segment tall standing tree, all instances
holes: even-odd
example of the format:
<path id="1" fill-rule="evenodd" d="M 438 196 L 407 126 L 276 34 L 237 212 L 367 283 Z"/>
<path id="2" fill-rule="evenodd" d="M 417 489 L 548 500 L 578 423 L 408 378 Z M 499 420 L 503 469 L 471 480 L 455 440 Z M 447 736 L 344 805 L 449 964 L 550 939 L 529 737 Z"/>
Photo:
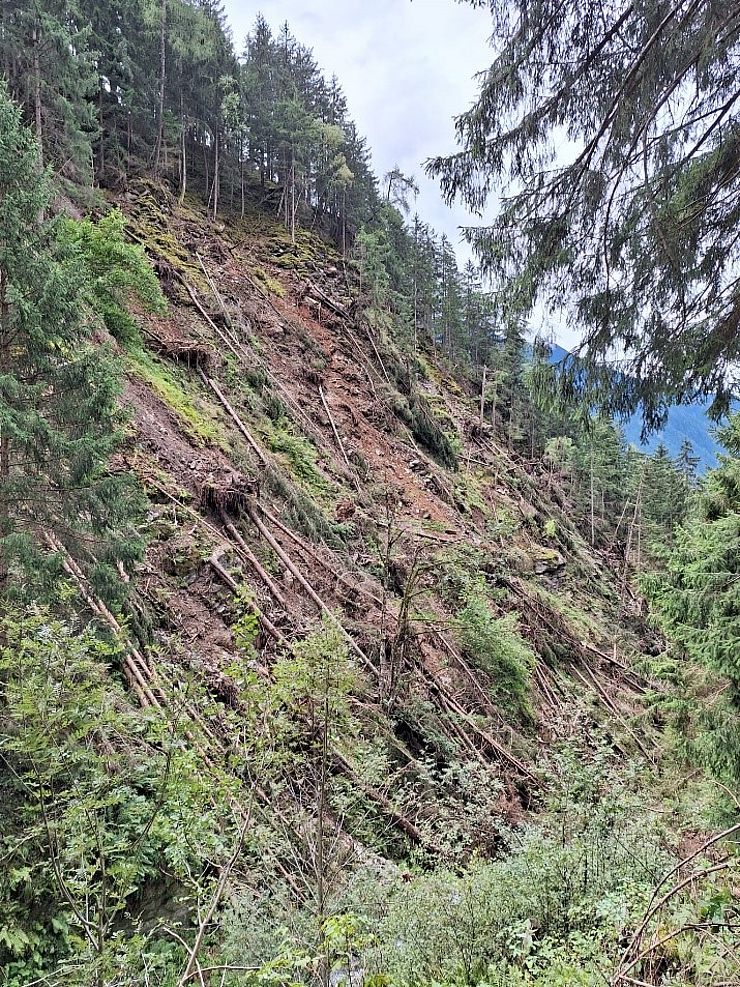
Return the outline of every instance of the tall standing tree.
<path id="1" fill-rule="evenodd" d="M 674 462 L 676 468 L 683 478 L 685 484 L 688 489 L 695 489 L 697 478 L 697 468 L 701 458 L 695 454 L 693 445 L 688 438 L 684 438 Z"/>
<path id="2" fill-rule="evenodd" d="M 53 193 L 48 170 L 39 175 L 35 134 L 22 125 L 20 110 L 0 87 L 0 303 L 0 594 L 28 584 L 31 579 L 55 572 L 47 541 L 49 535 L 71 553 L 110 590 L 119 580 L 114 566 L 134 556 L 137 547 L 128 525 L 136 496 L 127 477 L 110 475 L 108 462 L 119 441 L 122 419 L 117 406 L 118 374 L 103 346 L 93 346 L 92 334 L 102 325 L 92 303 L 100 289 L 93 283 L 84 250 L 60 220 L 42 220 Z"/>
<path id="3" fill-rule="evenodd" d="M 34 3 L 25 3 L 20 0 L 7 0 L 2 6 L 2 28 L 0 32 L 0 64 L 12 95 L 23 107 L 26 119 L 33 127 L 37 142 L 37 156 L 39 171 L 47 161 L 54 164 L 61 176 L 80 182 L 90 181 L 91 143 L 97 129 L 92 100 L 96 90 L 96 76 L 93 59 L 89 46 L 91 30 L 77 0 L 38 0 Z"/>
<path id="4" fill-rule="evenodd" d="M 524 311 L 543 303 L 567 310 L 570 323 L 581 330 L 581 362 L 559 380 L 590 392 L 611 410 L 634 412 L 641 405 L 647 429 L 660 425 L 670 403 L 694 396 L 712 396 L 714 414 L 723 412 L 740 377 L 740 282 L 737 277 L 740 241 L 740 7 L 720 0 L 648 0 L 642 3 L 568 0 L 469 0 L 491 9 L 496 59 L 482 78 L 478 102 L 456 121 L 460 151 L 428 163 L 449 200 L 459 197 L 478 212 L 495 192 L 501 206 L 491 226 L 469 232 L 483 265 L 517 294 Z M 623 371 L 615 381 L 614 364 Z"/>

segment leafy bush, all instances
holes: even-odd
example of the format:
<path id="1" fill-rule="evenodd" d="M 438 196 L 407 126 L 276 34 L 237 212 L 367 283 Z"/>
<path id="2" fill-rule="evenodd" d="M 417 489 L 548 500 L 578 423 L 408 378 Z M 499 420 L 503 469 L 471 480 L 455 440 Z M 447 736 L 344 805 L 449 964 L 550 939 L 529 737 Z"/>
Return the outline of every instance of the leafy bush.
<path id="1" fill-rule="evenodd" d="M 463 872 L 444 869 L 396 878 L 374 924 L 377 945 L 367 954 L 367 970 L 383 972 L 397 987 L 420 987 L 427 984 L 480 985 L 503 987 L 601 987 L 610 981 L 631 930 L 638 924 L 661 876 L 669 871 L 675 860 L 666 845 L 662 817 L 644 808 L 644 795 L 620 782 L 625 766 L 614 766 L 608 751 L 595 755 L 581 750 L 568 752 L 554 764 L 559 782 L 539 822 L 510 835 L 509 854 L 494 862 L 476 861 Z M 721 982 L 718 971 L 731 976 L 732 952 L 695 937 L 662 956 L 663 978 L 649 982 L 705 984 Z M 660 918 L 661 930 L 695 921 L 718 901 L 728 901 L 729 874 L 721 887 L 713 877 L 685 891 Z M 728 945 L 734 933 L 718 931 Z"/>
<path id="2" fill-rule="evenodd" d="M 96 222 L 87 219 L 79 221 L 67 218 L 60 222 L 60 239 L 74 250 L 84 265 L 88 281 L 88 300 L 92 309 L 102 320 L 108 331 L 118 340 L 129 344 L 139 342 L 139 332 L 137 323 L 128 310 L 132 299 L 136 299 L 145 310 L 164 315 L 166 304 L 158 280 L 143 249 L 124 240 L 124 218 L 119 210 L 114 210 Z"/>
<path id="3" fill-rule="evenodd" d="M 218 805 L 219 781 L 205 776 L 199 758 L 184 742 L 184 732 L 158 715 L 132 708 L 111 671 L 121 658 L 116 647 L 100 639 L 90 628 L 80 629 L 55 618 L 47 609 L 36 608 L 7 614 L 0 623 L 0 707 L 2 711 L 0 799 L 0 965 L 6 987 L 15 987 L 40 977 L 44 982 L 63 961 L 66 984 L 110 983 L 121 970 L 121 955 L 138 936 L 136 916 L 167 872 L 169 896 L 175 903 L 193 874 L 222 850 L 223 803 Z M 133 952 L 140 962 L 142 939 Z M 188 914 L 179 904 L 170 913 Z"/>
<path id="4" fill-rule="evenodd" d="M 517 631 L 517 615 L 513 613 L 499 618 L 494 618 L 485 596 L 471 590 L 464 607 L 458 614 L 456 621 L 462 645 L 469 659 L 490 676 L 494 696 L 499 699 L 510 699 L 522 710 L 527 711 L 530 678 L 536 659 L 534 653 Z"/>

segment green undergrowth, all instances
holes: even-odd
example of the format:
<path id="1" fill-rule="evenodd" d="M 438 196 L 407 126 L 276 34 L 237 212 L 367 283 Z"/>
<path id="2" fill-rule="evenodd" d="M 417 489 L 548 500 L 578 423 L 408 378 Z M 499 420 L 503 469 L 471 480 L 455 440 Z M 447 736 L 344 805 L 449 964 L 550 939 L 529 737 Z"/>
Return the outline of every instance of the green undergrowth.
<path id="1" fill-rule="evenodd" d="M 324 542 L 332 548 L 342 548 L 353 533 L 352 525 L 331 520 L 327 516 L 324 509 L 320 506 L 296 484 L 291 481 L 284 475 L 270 466 L 265 472 L 264 481 L 266 490 L 283 501 L 283 517 L 288 524 L 294 524 L 298 531 L 315 543 Z"/>
<path id="2" fill-rule="evenodd" d="M 214 420 L 199 395 L 192 393 L 193 389 L 187 385 L 181 371 L 162 362 L 143 349 L 129 350 L 126 360 L 126 364 L 130 372 L 149 385 L 152 389 L 176 414 L 181 421 L 188 435 L 200 444 L 210 444 L 218 446 L 226 452 L 230 451 L 225 432 L 221 425 Z"/>
<path id="3" fill-rule="evenodd" d="M 550 754 L 551 783 L 539 816 L 514 826 L 499 822 L 496 859 L 472 858 L 465 866 L 417 866 L 411 861 L 401 868 L 360 865 L 332 885 L 330 918 L 317 938 L 315 909 L 311 903 L 300 905 L 282 894 L 256 895 L 250 887 L 237 891 L 222 918 L 222 963 L 274 971 L 277 963 L 285 978 L 303 979 L 301 972 L 325 955 L 338 972 L 349 970 L 352 957 L 360 958 L 366 983 L 402 987 L 597 987 L 612 982 L 624 951 L 655 897 L 654 891 L 681 855 L 681 839 L 696 829 L 681 830 L 677 818 L 690 827 L 706 827 L 713 800 L 690 784 L 674 793 L 662 790 L 659 778 L 637 761 L 624 764 L 605 743 L 592 748 L 566 744 Z M 672 895 L 647 924 L 642 945 L 658 942 L 646 963 L 662 971 L 660 983 L 701 987 L 735 983 L 733 882 L 739 870 L 728 843 L 730 862 L 724 873 L 700 869 L 695 880 Z M 696 936 L 696 924 L 716 922 L 713 936 Z M 634 980 L 641 984 L 642 964 L 630 969 Z M 685 795 L 692 797 L 692 808 L 683 816 Z M 275 928 L 282 929 L 281 946 L 275 946 Z M 494 787 L 487 794 L 492 800 L 503 796 Z"/>
<path id="4" fill-rule="evenodd" d="M 453 486 L 457 503 L 460 508 L 466 512 L 477 510 L 486 518 L 491 518 L 491 510 L 485 498 L 485 487 L 489 479 L 483 471 L 477 470 L 465 470 L 454 477 Z"/>
<path id="5" fill-rule="evenodd" d="M 553 592 L 540 584 L 530 581 L 529 586 L 531 592 L 547 606 L 561 615 L 575 637 L 584 641 L 598 642 L 607 636 L 607 628 L 603 622 L 603 618 L 593 610 L 586 612 L 576 600 L 572 591 L 566 589 Z"/>
<path id="6" fill-rule="evenodd" d="M 473 665 L 485 673 L 489 681 L 492 696 L 503 709 L 513 708 L 528 719 L 532 716 L 530 699 L 531 677 L 537 657 L 518 631 L 518 614 L 510 613 L 496 619 L 484 594 L 473 590 L 468 592 L 464 607 L 458 612 L 455 623 L 463 650 Z"/>
<path id="7" fill-rule="evenodd" d="M 455 432 L 445 428 L 435 415 L 427 399 L 416 391 L 407 396 L 400 394 L 395 396 L 392 401 L 392 409 L 399 419 L 406 424 L 417 442 L 443 465 L 453 469 L 457 468 L 460 449 L 459 440 Z"/>
<path id="8" fill-rule="evenodd" d="M 302 276 L 309 275 L 313 268 L 341 263 L 341 258 L 336 248 L 317 233 L 306 229 L 296 228 L 294 243 L 290 231 L 272 216 L 263 211 L 255 211 L 234 224 L 235 233 L 244 233 L 257 244 L 259 254 L 271 263 L 287 271 L 292 271 Z"/>
<path id="9" fill-rule="evenodd" d="M 438 564 L 443 575 L 438 584 L 442 598 L 456 614 L 454 625 L 462 650 L 472 665 L 485 674 L 493 698 L 500 706 L 529 721 L 532 717 L 530 693 L 531 677 L 537 658 L 519 631 L 517 614 L 512 612 L 497 617 L 493 609 L 505 601 L 506 592 L 494 585 L 498 581 L 499 565 L 497 560 L 483 551 L 469 546 L 459 546 L 439 557 Z"/>
<path id="10" fill-rule="evenodd" d="M 330 485 L 318 468 L 318 453 L 315 446 L 308 440 L 296 432 L 287 420 L 281 417 L 277 422 L 267 422 L 265 429 L 268 448 L 280 456 L 294 479 L 309 493 L 319 498 L 326 497 L 330 491 Z"/>

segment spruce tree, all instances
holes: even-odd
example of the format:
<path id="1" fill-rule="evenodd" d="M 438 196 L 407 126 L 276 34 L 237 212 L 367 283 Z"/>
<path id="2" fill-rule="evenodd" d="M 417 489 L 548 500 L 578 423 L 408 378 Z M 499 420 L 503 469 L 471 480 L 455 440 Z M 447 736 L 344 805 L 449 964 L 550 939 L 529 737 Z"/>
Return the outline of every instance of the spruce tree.
<path id="1" fill-rule="evenodd" d="M 2 6 L 2 27 L 0 31 L 0 63 L 11 93 L 25 107 L 26 119 L 32 126 L 37 140 L 38 165 L 41 169 L 46 162 L 53 163 L 63 177 L 79 182 L 90 181 L 91 139 L 96 132 L 95 116 L 92 99 L 96 89 L 96 77 L 90 45 L 90 28 L 77 0 L 38 0 L 34 3 L 26 3 L 21 0 L 6 0 Z"/>
<path id="2" fill-rule="evenodd" d="M 81 248 L 62 234 L 60 222 L 41 219 L 52 198 L 49 172 L 39 175 L 35 135 L 21 123 L 20 113 L 3 86 L 0 95 L 0 305 L 0 593 L 20 589 L 53 573 L 58 558 L 48 550 L 47 537 L 52 534 L 111 592 L 119 580 L 114 565 L 132 558 L 137 546 L 126 525 L 135 500 L 127 477 L 110 475 L 106 465 L 120 438 L 121 418 L 116 402 L 119 387 L 115 368 L 104 349 L 92 345 L 91 334 L 98 324 L 90 303 L 94 290 Z"/>
<path id="3" fill-rule="evenodd" d="M 663 572 L 644 580 L 644 587 L 669 635 L 686 656 L 720 674 L 726 681 L 726 686 L 702 715 L 708 729 L 698 746 L 713 768 L 733 787 L 740 783 L 740 417 L 736 413 L 719 435 L 729 454 L 720 456 L 720 466 L 709 473 L 692 512 L 679 530 Z"/>
<path id="4" fill-rule="evenodd" d="M 697 468 L 701 458 L 695 454 L 693 445 L 689 439 L 685 438 L 682 443 L 675 461 L 675 466 L 683 477 L 686 485 L 690 490 L 696 486 Z"/>
<path id="5" fill-rule="evenodd" d="M 460 151 L 429 163 L 449 200 L 459 197 L 478 214 L 495 195 L 499 213 L 490 226 L 470 232 L 482 263 L 531 311 L 544 303 L 566 312 L 571 327 L 581 330 L 581 362 L 570 364 L 572 384 L 598 398 L 611 411 L 642 411 L 647 429 L 659 427 L 670 404 L 689 397 L 711 396 L 716 415 L 726 410 L 734 388 L 740 383 L 740 295 L 737 278 L 740 219 L 740 170 L 737 165 L 740 136 L 740 21 L 736 5 L 716 0 L 616 4 L 602 0 L 585 4 L 580 0 L 486 0 L 493 19 L 494 62 L 483 76 L 478 102 L 456 120 Z"/>

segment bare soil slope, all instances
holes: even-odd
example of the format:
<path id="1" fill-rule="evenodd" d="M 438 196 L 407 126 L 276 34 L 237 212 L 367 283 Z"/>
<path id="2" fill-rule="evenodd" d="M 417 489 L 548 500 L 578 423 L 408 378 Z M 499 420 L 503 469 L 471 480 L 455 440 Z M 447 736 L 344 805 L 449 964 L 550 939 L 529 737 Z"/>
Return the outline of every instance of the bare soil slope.
<path id="1" fill-rule="evenodd" d="M 142 674 L 156 684 L 158 661 L 206 683 L 216 703 L 201 715 L 217 734 L 219 706 L 243 702 L 228 673 L 237 653 L 232 624 L 245 605 L 259 617 L 258 667 L 267 676 L 278 652 L 316 627 L 322 617 L 338 624 L 365 682 L 356 710 L 368 742 L 382 749 L 393 769 L 382 779 L 371 778 L 348 752 L 337 752 L 334 768 L 362 790 L 398 841 L 439 849 L 459 801 L 466 803 L 469 832 L 460 836 L 460 846 L 496 844 L 490 809 L 513 821 L 537 804 L 552 743 L 566 736 L 606 735 L 615 750 L 657 757 L 641 697 L 649 685 L 633 667 L 652 641 L 609 563 L 586 543 L 537 464 L 524 463 L 507 451 L 489 424 L 479 421 L 478 400 L 433 352 L 403 353 L 364 312 L 358 276 L 320 236 L 301 230 L 296 245 L 272 218 L 256 211 L 243 220 L 211 222 L 193 202 L 180 207 L 163 188 L 141 182 L 117 201 L 128 217 L 132 237 L 146 246 L 171 304 L 167 318 L 142 317 L 144 345 L 124 352 L 132 433 L 123 457 L 150 495 L 149 546 L 137 593 L 141 636 L 154 635 L 159 649 Z M 516 627 L 535 653 L 527 702 L 513 700 L 463 635 L 458 615 L 473 592 L 483 592 L 494 617 L 516 613 Z M 469 775 L 448 768 L 468 764 Z"/>

